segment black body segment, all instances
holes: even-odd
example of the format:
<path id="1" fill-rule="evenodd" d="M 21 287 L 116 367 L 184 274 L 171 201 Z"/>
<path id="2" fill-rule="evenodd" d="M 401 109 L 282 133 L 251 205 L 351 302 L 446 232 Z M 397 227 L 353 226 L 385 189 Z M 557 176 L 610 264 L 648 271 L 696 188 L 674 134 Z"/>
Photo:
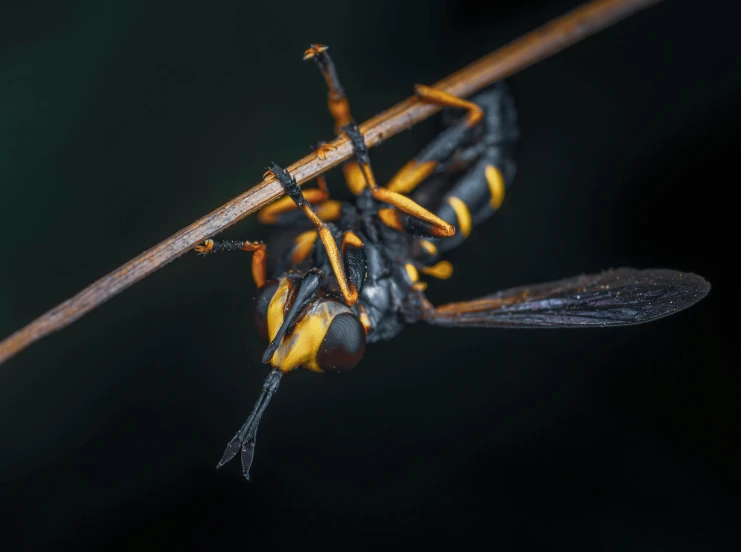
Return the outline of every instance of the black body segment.
<path id="1" fill-rule="evenodd" d="M 474 227 L 490 217 L 500 206 L 505 192 L 512 184 L 516 170 L 514 158 L 515 143 L 519 135 L 516 112 L 511 94 L 505 83 L 498 83 L 475 96 L 471 99 L 484 110 L 484 117 L 477 127 L 462 134 L 455 130 L 461 126 L 456 122 L 436 140 L 440 145 L 434 143 L 420 154 L 420 159 L 426 159 L 440 152 L 449 152 L 452 157 L 457 147 L 461 148 L 460 163 L 467 167 L 440 200 L 435 214 L 456 227 L 456 235 L 449 239 L 440 239 L 433 241 L 441 253 L 459 246 Z M 498 201 L 493 192 L 496 186 L 491 180 L 501 178 L 501 197 Z M 447 161 L 446 171 L 455 167 L 455 158 L 448 156 Z M 450 139 L 461 137 L 461 142 L 454 145 Z M 420 192 L 420 199 L 424 200 L 424 192 Z"/>
<path id="2" fill-rule="evenodd" d="M 401 220 L 404 230 L 410 234 L 422 238 L 434 238 L 436 235 L 434 231 L 434 225 L 428 222 L 409 215 L 404 215 Z M 446 221 L 454 224 L 454 221 L 448 220 Z M 455 237 L 447 238 L 448 239 L 452 239 Z"/>
<path id="3" fill-rule="evenodd" d="M 352 231 L 348 231 L 343 235 L 342 252 L 346 275 L 351 285 L 356 289 L 358 293 L 361 293 L 367 276 L 367 261 L 365 249 L 363 243 L 357 235 Z"/>

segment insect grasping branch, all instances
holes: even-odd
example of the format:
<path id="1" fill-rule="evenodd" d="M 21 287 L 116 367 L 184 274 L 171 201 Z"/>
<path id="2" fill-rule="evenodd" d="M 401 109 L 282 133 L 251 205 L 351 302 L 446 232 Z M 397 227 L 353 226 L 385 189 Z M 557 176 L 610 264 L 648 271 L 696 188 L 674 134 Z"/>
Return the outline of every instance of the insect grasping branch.
<path id="1" fill-rule="evenodd" d="M 281 196 L 284 189 L 271 175 L 256 186 L 136 257 L 38 318 L 0 343 L 0 364 L 41 338 L 67 326 L 106 301 L 188 251 L 206 239 L 215 235 Z M 435 84 L 436 88 L 460 97 L 466 97 L 493 83 L 556 53 L 577 42 L 661 0 L 593 0 L 525 35 Z M 360 125 L 368 147 L 374 146 L 436 113 L 440 109 L 411 97 Z M 315 154 L 307 156 L 287 168 L 301 185 L 352 157 L 353 151 L 348 139 L 343 135 L 334 140 L 322 153 L 322 158 Z"/>

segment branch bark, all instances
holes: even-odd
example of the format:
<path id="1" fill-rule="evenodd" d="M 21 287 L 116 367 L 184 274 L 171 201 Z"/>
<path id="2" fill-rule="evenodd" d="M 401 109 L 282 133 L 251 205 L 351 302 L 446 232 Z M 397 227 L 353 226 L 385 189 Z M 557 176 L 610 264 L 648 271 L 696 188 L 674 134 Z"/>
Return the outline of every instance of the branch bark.
<path id="1" fill-rule="evenodd" d="M 188 251 L 194 246 L 244 218 L 282 195 L 283 191 L 279 183 L 271 177 L 138 256 L 38 318 L 0 343 L 0 364 L 41 338 L 67 326 L 106 301 Z M 491 84 L 554 54 L 579 41 L 631 15 L 657 3 L 662 0 L 593 0 L 531 32 L 433 85 L 457 96 L 466 97 Z M 439 108 L 423 103 L 413 96 L 360 125 L 369 148 L 374 146 L 436 113 Z M 352 148 L 347 138 L 342 136 L 330 143 L 335 147 L 323 160 L 312 154 L 287 167 L 301 185 L 352 157 Z"/>

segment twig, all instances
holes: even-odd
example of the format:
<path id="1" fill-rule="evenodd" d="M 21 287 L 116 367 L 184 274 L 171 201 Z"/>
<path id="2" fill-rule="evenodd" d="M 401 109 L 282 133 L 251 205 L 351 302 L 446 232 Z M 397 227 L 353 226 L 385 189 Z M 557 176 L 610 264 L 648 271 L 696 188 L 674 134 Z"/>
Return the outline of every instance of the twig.
<path id="1" fill-rule="evenodd" d="M 197 244 L 214 235 L 266 205 L 283 194 L 281 185 L 271 177 L 118 268 L 35 320 L 0 343 L 0 364 L 41 338 L 70 324 L 109 299 L 193 248 Z M 458 96 L 468 96 L 496 81 L 523 69 L 661 0 L 593 0 L 531 32 L 437 83 L 434 86 Z M 368 147 L 372 147 L 429 117 L 440 109 L 411 97 L 360 125 Z M 302 184 L 338 165 L 352 156 L 352 149 L 346 137 L 342 136 L 330 143 L 336 149 L 326 152 L 326 159 L 320 159 L 314 154 L 307 156 L 288 167 L 289 172 Z"/>

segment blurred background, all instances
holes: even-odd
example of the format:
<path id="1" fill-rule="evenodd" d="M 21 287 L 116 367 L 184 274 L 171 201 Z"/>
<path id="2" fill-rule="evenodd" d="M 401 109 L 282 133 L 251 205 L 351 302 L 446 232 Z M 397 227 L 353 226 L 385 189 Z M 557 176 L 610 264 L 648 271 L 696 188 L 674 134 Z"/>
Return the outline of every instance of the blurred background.
<path id="1" fill-rule="evenodd" d="M 738 248 L 728 244 L 734 222 L 741 115 L 741 40 L 738 2 L 669 0 L 510 78 L 521 120 L 517 179 L 501 211 L 449 257 L 457 270 L 450 281 L 429 285 L 433 303 L 474 298 L 502 288 L 621 266 L 674 268 L 704 275 L 714 286 L 708 298 L 687 312 L 649 325 L 608 330 L 525 331 L 410 327 L 395 340 L 370 346 L 359 369 L 341 378 L 298 372 L 287 376 L 263 420 L 250 484 L 242 480 L 237 464 L 214 470 L 225 446 L 251 410 L 267 371 L 248 308 L 254 291 L 248 256 L 184 257 L 0 367 L 0 525 L 4 549 L 129 549 L 143 545 L 194 548 L 233 543 L 251 550 L 296 545 L 359 547 L 392 543 L 412 546 L 486 543 L 493 548 L 599 550 L 722 550 L 737 544 L 739 487 L 737 339 L 724 315 L 738 301 L 730 268 Z M 359 122 L 411 95 L 413 83 L 432 83 L 581 2 L 560 0 L 391 2 L 77 1 L 3 0 L 0 11 L 0 336 L 5 337 L 86 285 L 258 182 L 267 163 L 290 164 L 333 133 L 324 84 L 314 65 L 300 60 L 309 42 L 328 43 Z M 385 181 L 441 129 L 436 117 L 371 151 L 379 181 Z M 223 239 L 265 239 L 270 233 L 251 217 L 226 231 Z M 328 177 L 334 197 L 348 197 L 337 170 Z"/>

